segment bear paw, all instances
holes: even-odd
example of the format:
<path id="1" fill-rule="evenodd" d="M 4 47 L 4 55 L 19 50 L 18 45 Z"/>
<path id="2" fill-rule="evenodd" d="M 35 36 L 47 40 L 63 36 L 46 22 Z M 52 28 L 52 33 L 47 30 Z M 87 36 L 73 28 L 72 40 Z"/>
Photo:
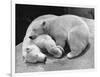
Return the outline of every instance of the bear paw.
<path id="1" fill-rule="evenodd" d="M 50 51 L 49 53 L 52 55 L 54 56 L 52 57 L 58 58 L 62 57 L 62 55 L 64 51 L 64 49 L 60 46 L 55 46 L 57 47 L 53 47 Z"/>

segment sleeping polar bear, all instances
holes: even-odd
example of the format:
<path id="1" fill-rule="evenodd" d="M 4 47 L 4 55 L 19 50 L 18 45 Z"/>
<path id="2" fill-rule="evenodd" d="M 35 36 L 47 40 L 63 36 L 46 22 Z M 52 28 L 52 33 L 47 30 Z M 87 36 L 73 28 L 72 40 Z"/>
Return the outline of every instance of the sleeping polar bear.
<path id="1" fill-rule="evenodd" d="M 41 62 L 45 63 L 46 59 L 46 55 L 45 55 L 41 52 L 45 52 L 43 53 L 48 52 L 52 57 L 59 58 L 61 57 L 63 52 L 64 52 L 63 48 L 59 46 L 58 45 L 57 47 L 55 42 L 49 35 L 43 34 L 44 35 L 39 35 L 38 37 L 33 40 L 32 40 L 29 38 L 24 38 L 23 44 L 23 48 L 22 52 L 24 53 L 22 53 L 24 57 L 24 62 L 29 62 L 34 63 Z M 42 51 L 42 49 L 46 49 L 46 51 Z"/>
<path id="2" fill-rule="evenodd" d="M 80 17 L 73 15 L 69 15 L 55 16 L 49 17 L 49 15 L 46 16 L 45 14 L 44 17 L 46 17 L 48 18 L 43 19 L 42 20 L 43 16 L 38 17 L 36 20 L 38 21 L 36 21 L 34 20 L 29 26 L 29 27 L 26 34 L 28 35 L 26 36 L 31 38 L 29 39 L 34 39 L 38 36 L 42 34 L 46 34 L 45 33 L 51 36 L 56 42 L 56 44 L 64 48 L 66 42 L 64 41 L 67 41 L 70 47 L 71 51 L 71 53 L 70 51 L 67 55 L 68 58 L 72 58 L 79 55 L 86 47 L 89 43 L 89 30 L 87 25 Z M 66 50 L 65 52 L 67 52 Z"/>

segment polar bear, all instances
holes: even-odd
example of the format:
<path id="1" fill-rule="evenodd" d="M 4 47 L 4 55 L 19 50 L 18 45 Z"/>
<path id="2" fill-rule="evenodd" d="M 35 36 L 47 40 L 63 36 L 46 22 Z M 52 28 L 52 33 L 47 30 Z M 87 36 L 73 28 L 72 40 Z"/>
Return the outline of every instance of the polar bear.
<path id="1" fill-rule="evenodd" d="M 70 51 L 67 55 L 68 58 L 72 58 L 79 55 L 86 47 L 88 45 L 89 41 L 89 29 L 86 23 L 84 23 L 86 22 L 82 20 L 81 17 L 80 17 L 73 15 L 64 15 L 60 16 L 56 16 L 49 18 L 41 19 L 37 21 L 34 22 L 34 21 L 30 24 L 28 29 L 27 32 L 27 37 L 31 37 L 29 38 L 34 39 L 38 36 L 42 34 L 47 34 L 51 36 L 56 42 L 56 44 L 62 47 L 64 47 L 66 42 L 64 41 L 67 41 L 70 47 L 71 51 L 71 53 Z"/>
<path id="2" fill-rule="evenodd" d="M 45 63 L 46 62 L 46 58 L 47 58 L 45 54 L 43 54 L 38 46 L 34 44 L 32 44 L 30 39 L 28 38 L 26 39 L 25 37 L 22 45 L 22 54 L 24 62 L 28 63 L 26 62 L 31 63 L 39 63 L 37 62 Z"/>

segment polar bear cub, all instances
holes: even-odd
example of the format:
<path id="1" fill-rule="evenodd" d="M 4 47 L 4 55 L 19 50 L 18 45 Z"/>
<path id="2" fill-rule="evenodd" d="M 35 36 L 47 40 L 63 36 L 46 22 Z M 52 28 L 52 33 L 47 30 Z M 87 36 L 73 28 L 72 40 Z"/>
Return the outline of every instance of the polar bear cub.
<path id="1" fill-rule="evenodd" d="M 33 40 L 32 40 L 29 38 L 24 38 L 22 50 L 22 54 L 24 59 L 24 62 L 29 62 L 34 63 L 41 62 L 45 63 L 46 62 L 46 58 L 47 58 L 46 54 L 41 53 L 43 52 L 47 52 L 52 56 L 55 58 L 60 58 L 62 55 L 64 51 L 62 47 L 60 46 L 56 46 L 56 44 L 54 40 L 48 35 L 44 34 L 40 35 L 36 38 Z M 46 49 L 46 51 L 42 51 L 42 49 Z"/>

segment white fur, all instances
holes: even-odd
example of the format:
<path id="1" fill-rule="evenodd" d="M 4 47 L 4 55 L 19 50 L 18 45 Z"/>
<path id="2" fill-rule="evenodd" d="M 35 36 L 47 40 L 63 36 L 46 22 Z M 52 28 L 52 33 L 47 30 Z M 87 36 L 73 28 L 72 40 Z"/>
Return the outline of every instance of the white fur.
<path id="1" fill-rule="evenodd" d="M 24 62 L 30 62 L 34 63 L 39 62 L 43 62 L 46 56 L 47 55 L 44 55 L 41 51 L 39 47 L 34 44 L 32 44 L 30 39 L 28 37 L 27 39 L 25 38 L 23 42 L 22 49 L 22 55 L 24 58 Z M 27 49 L 28 49 L 28 50 L 27 51 Z"/>
<path id="2" fill-rule="evenodd" d="M 37 45 L 38 47 L 47 49 L 47 51 L 55 57 L 57 58 L 62 56 L 64 50 L 63 49 L 63 48 L 56 46 L 56 45 L 55 41 L 48 35 L 44 34 L 43 35 L 39 35 L 36 39 L 33 40 L 33 43 Z M 53 53 L 58 53 L 56 54 Z"/>

